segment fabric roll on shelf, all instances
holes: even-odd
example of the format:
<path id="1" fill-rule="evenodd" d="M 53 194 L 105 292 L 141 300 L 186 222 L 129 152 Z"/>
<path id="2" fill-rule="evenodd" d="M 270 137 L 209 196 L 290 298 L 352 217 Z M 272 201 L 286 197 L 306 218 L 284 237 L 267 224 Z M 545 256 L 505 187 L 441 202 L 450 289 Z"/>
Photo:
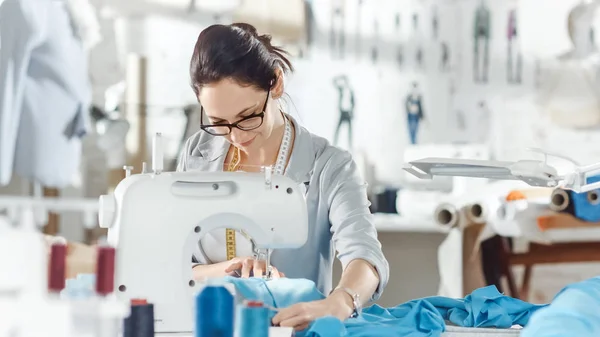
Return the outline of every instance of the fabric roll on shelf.
<path id="1" fill-rule="evenodd" d="M 557 212 L 561 212 L 570 214 L 584 221 L 595 222 L 600 222 L 600 189 L 593 190 L 582 193 L 575 193 L 575 191 L 558 188 L 552 191 L 550 202 L 551 209 Z M 587 183 L 594 183 L 600 181 L 600 176 L 587 177 Z"/>
<path id="2" fill-rule="evenodd" d="M 436 223 L 443 226 L 464 228 L 467 224 L 465 215 L 464 210 L 464 204 L 460 203 L 455 203 L 445 202 L 440 204 L 435 208 L 433 216 Z"/>

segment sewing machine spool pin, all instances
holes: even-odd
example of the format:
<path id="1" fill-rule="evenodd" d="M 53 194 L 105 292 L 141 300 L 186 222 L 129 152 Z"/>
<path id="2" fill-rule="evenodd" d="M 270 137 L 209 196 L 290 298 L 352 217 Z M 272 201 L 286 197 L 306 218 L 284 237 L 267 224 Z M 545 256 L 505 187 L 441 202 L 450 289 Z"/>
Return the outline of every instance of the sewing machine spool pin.
<path id="1" fill-rule="evenodd" d="M 272 166 L 264 166 L 263 165 L 262 170 L 265 174 L 265 188 L 267 189 L 271 189 L 272 187 Z"/>
<path id="2" fill-rule="evenodd" d="M 129 166 L 125 165 L 127 166 L 123 166 L 123 170 L 125 171 L 125 176 L 126 178 L 130 176 L 133 169 L 133 166 Z"/>
<path id="3" fill-rule="evenodd" d="M 160 132 L 156 132 L 153 138 L 152 151 L 152 168 L 155 175 L 161 174 L 163 170 L 163 162 L 162 139 L 162 135 Z"/>

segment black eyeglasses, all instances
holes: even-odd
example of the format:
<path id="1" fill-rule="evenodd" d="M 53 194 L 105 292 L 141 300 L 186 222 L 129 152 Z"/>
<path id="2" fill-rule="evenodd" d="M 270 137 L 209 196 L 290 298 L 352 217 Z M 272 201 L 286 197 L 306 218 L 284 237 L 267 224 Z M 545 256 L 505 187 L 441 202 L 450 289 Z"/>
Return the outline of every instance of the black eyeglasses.
<path id="1" fill-rule="evenodd" d="M 203 107 L 201 107 L 201 115 L 200 128 L 206 132 L 214 136 L 225 136 L 230 134 L 233 128 L 237 128 L 244 131 L 248 131 L 256 129 L 262 125 L 264 120 L 265 112 L 270 94 L 270 90 L 269 90 L 263 107 L 261 112 L 247 116 L 234 123 L 230 124 L 222 124 L 204 125 L 202 121 L 202 116 L 204 113 Z"/>

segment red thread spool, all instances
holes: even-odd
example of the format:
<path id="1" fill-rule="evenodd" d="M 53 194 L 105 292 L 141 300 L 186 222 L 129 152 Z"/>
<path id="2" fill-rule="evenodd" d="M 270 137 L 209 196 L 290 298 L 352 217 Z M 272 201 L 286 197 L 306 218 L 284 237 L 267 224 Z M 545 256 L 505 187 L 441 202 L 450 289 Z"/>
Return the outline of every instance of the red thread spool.
<path id="1" fill-rule="evenodd" d="M 107 295 L 113 292 L 114 288 L 114 279 L 115 257 L 115 249 L 112 247 L 99 247 L 97 252 L 96 289 L 96 293 L 100 295 Z"/>
<path id="2" fill-rule="evenodd" d="M 63 244 L 53 244 L 51 248 L 49 265 L 48 286 L 48 292 L 60 292 L 65 288 L 66 266 L 67 246 Z"/>
<path id="3" fill-rule="evenodd" d="M 146 299 L 131 299 L 130 303 L 132 306 L 147 305 L 148 303 Z"/>
<path id="4" fill-rule="evenodd" d="M 246 306 L 249 307 L 263 307 L 263 303 L 259 301 L 248 301 L 247 303 L 246 301 Z"/>

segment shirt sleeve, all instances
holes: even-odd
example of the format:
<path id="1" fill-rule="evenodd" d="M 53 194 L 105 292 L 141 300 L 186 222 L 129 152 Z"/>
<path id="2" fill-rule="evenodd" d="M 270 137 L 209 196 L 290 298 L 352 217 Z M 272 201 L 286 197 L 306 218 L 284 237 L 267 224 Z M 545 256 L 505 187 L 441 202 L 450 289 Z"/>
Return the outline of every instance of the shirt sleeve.
<path id="1" fill-rule="evenodd" d="M 365 260 L 374 266 L 379 275 L 379 285 L 371 300 L 377 300 L 381 295 L 389 279 L 389 265 L 382 251 L 381 243 L 379 242 L 374 224 L 374 218 L 369 209 L 370 203 L 367 198 L 367 185 L 362 178 L 354 161 L 348 152 L 341 152 L 339 156 L 334 154 L 324 168 L 321 182 L 329 204 L 329 217 L 334 246 L 337 251 L 339 259 L 344 270 L 352 260 L 361 259 Z"/>

